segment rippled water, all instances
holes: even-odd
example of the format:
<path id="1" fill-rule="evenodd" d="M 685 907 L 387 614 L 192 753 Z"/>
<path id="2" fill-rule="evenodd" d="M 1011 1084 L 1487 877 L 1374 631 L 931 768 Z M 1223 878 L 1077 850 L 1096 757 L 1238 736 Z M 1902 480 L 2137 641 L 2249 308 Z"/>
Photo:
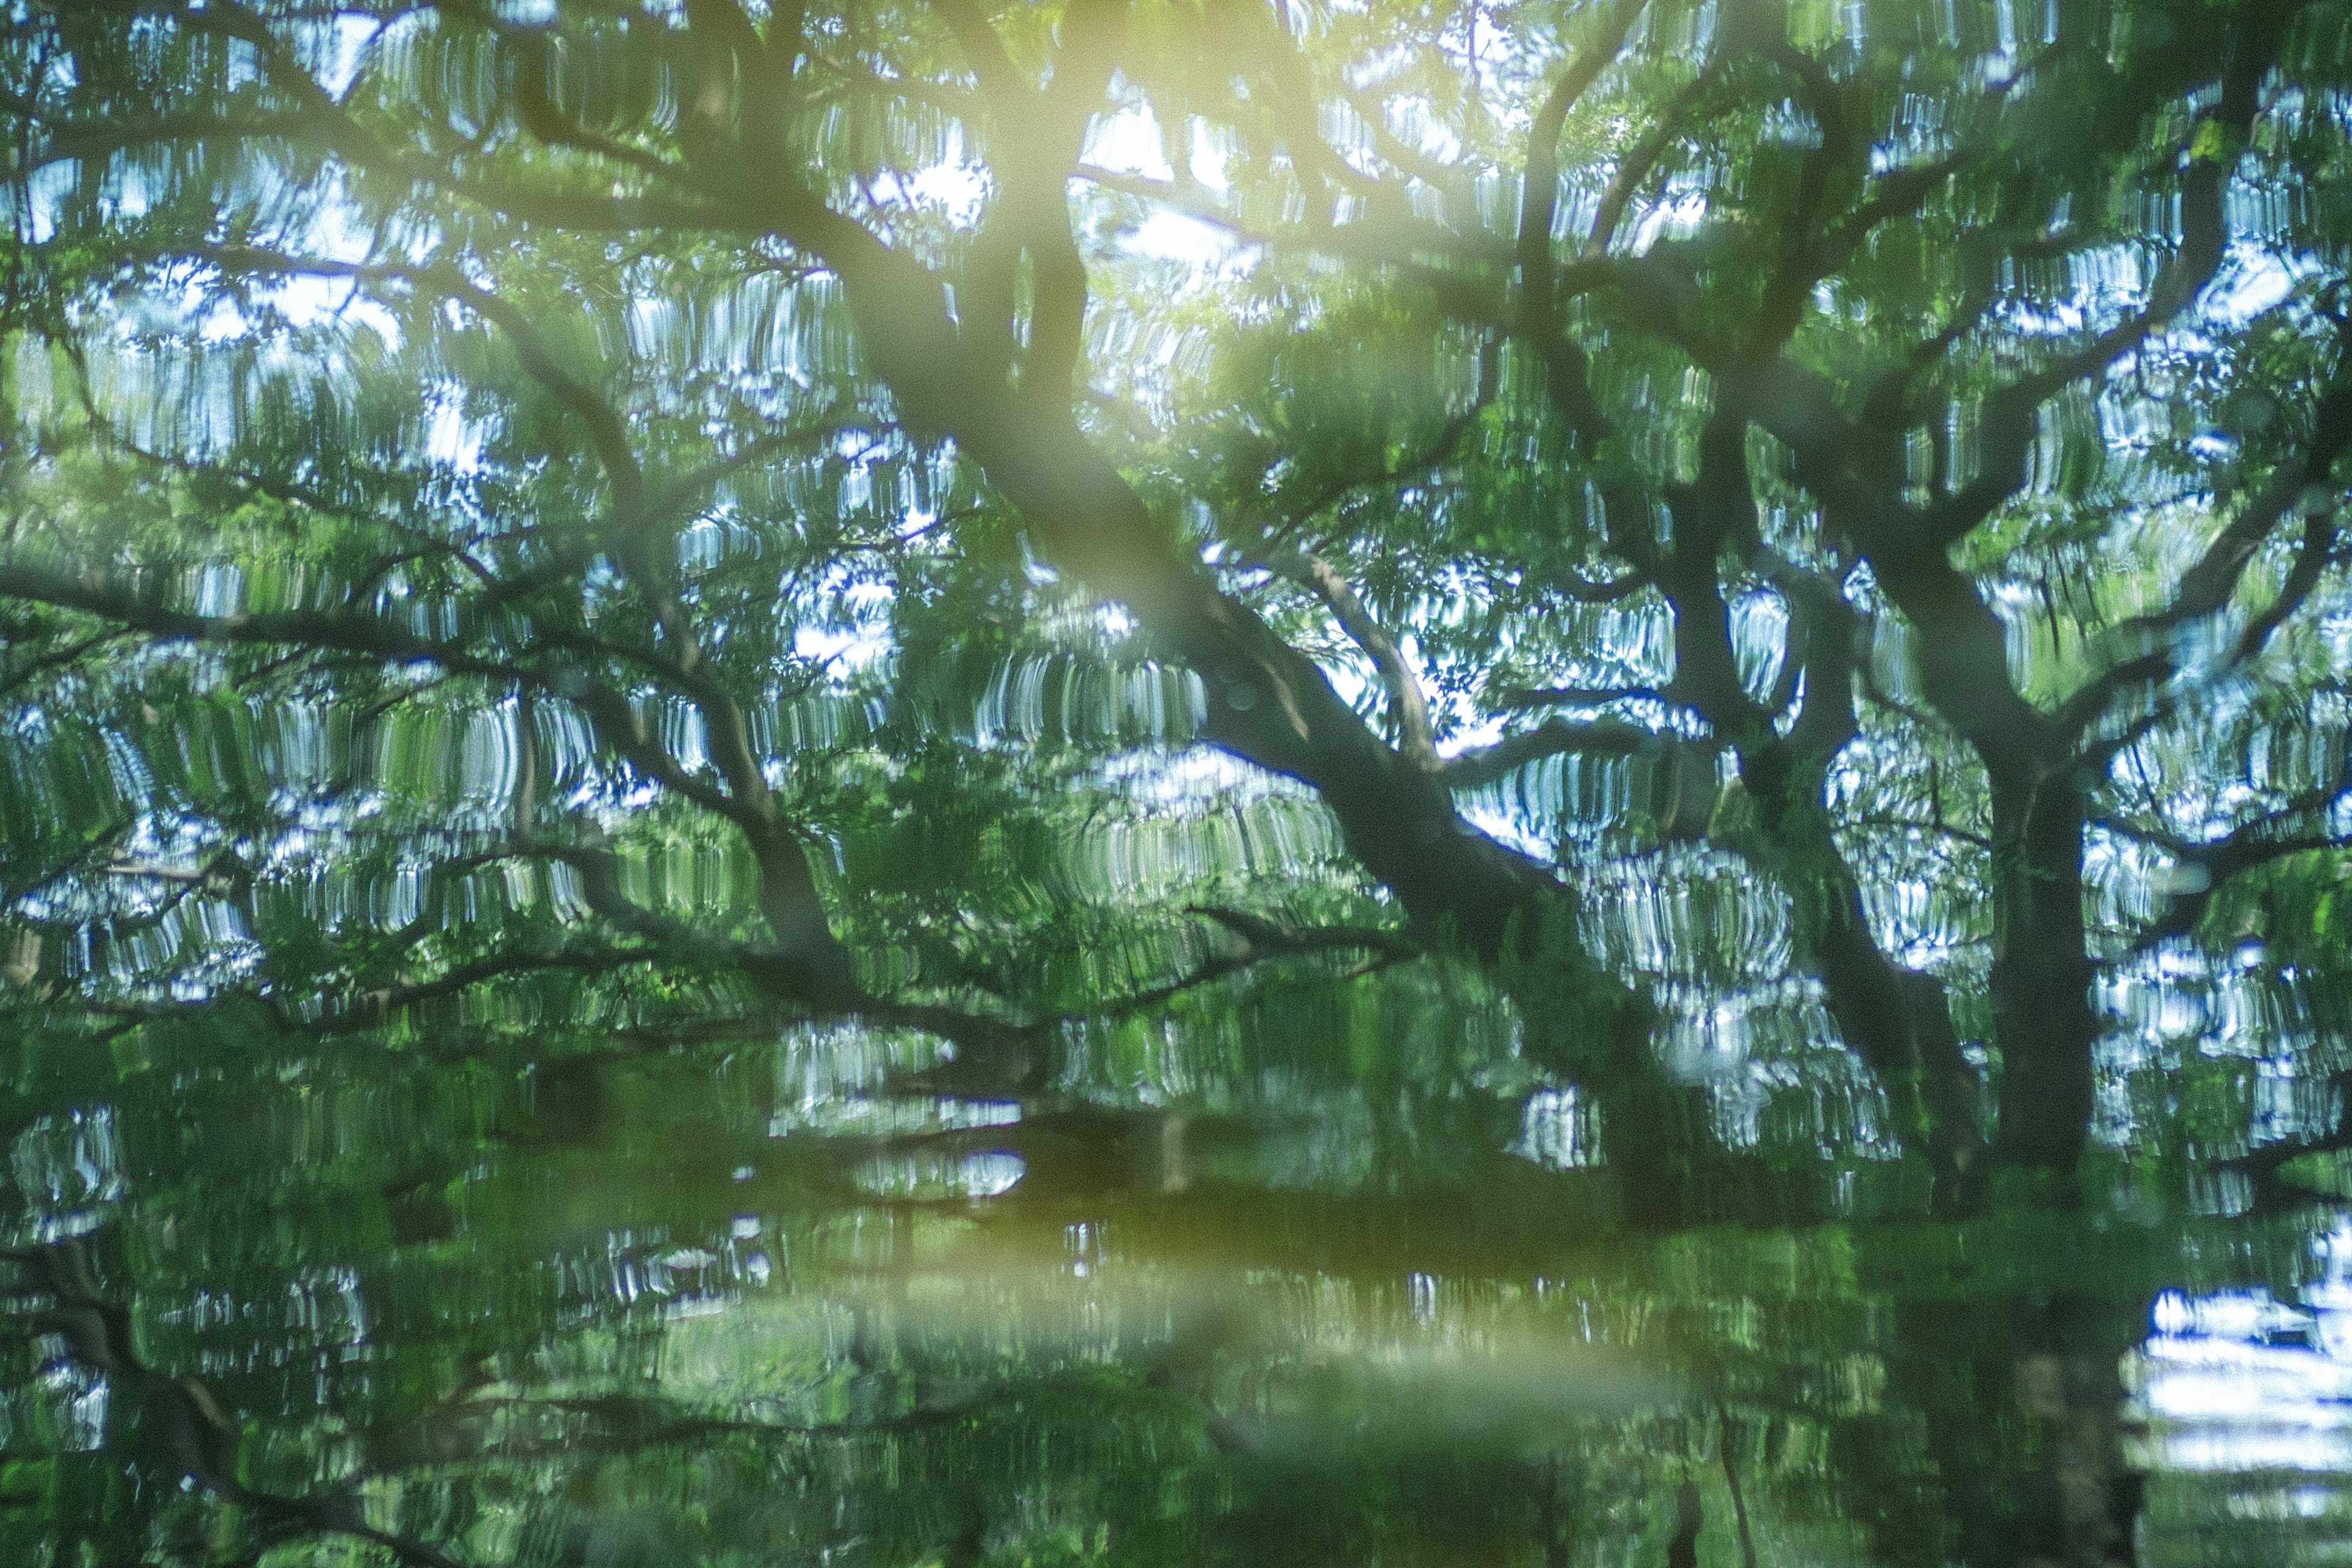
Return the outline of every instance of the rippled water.
<path id="1" fill-rule="evenodd" d="M 2306 1279 L 2276 1290 L 2267 1285 L 2205 1293 L 2167 1291 L 2153 1305 L 2151 1335 L 2127 1360 L 2126 1458 L 2150 1475 L 2144 1531 L 2148 1563 L 2336 1562 L 2352 1552 L 2352 1217 L 2342 1217 L 2313 1247 L 2324 1266 Z"/>
<path id="2" fill-rule="evenodd" d="M 764 1024 L 757 997 L 689 980 L 640 991 L 477 988 L 383 1027 L 332 988 L 272 1013 L 230 999 L 22 1037 L 0 1102 L 8 1339 L 0 1363 L 0 1563 L 611 1568 L 676 1563 L 1943 1564 L 2322 1564 L 2352 1552 L 2352 1221 L 2339 1169 L 2268 1171 L 2248 1154 L 2336 1127 L 2335 1003 L 2294 965 L 2171 943 L 2116 950 L 2101 975 L 2100 1119 L 2078 1205 L 2008 1193 L 1967 1220 L 1930 1219 L 1924 1173 L 1794 952 L 1790 900 L 1725 849 L 1622 829 L 1683 787 L 1654 755 L 1535 764 L 1465 798 L 1519 837 L 1603 850 L 1581 868 L 1585 940 L 1659 1003 L 1655 1048 L 1691 1127 L 1612 1128 L 1563 1023 L 1469 964 L 1313 954 L 1254 984 L 1097 1010 L 1215 959 L 1226 936 L 1186 902 L 1255 878 L 1355 898 L 1333 823 L 1304 792 L 1188 745 L 1193 678 L 1086 650 L 907 669 L 887 700 L 819 691 L 757 712 L 763 740 L 800 757 L 847 757 L 891 724 L 947 739 L 979 792 L 990 755 L 1067 756 L 1071 791 L 1106 805 L 1049 818 L 1024 788 L 854 828 L 834 847 L 849 885 L 919 899 L 943 864 L 996 867 L 983 902 L 1018 937 L 1028 910 L 1179 909 L 1019 952 L 1036 994 L 1072 1000 L 1041 1073 L 1010 1074 L 914 1028 Z M 586 788 L 593 749 L 549 708 L 420 709 L 355 731 L 347 711 L 278 701 L 205 709 L 108 784 L 155 824 L 138 855 L 184 867 L 214 850 L 167 837 L 173 793 L 240 771 L 336 799 L 245 845 L 264 878 L 100 885 L 80 946 L 47 961 L 93 998 L 198 997 L 268 971 L 257 932 L 499 930 L 578 904 L 567 870 L 430 872 L 530 793 Z M 1882 942 L 1967 986 L 1985 936 L 1963 847 L 1883 834 L 1853 845 Z M 637 901 L 715 924 L 748 907 L 744 852 L 720 839 L 647 836 L 621 863 Z M 987 958 L 876 898 L 860 960 L 876 989 L 986 973 Z M 2162 866 L 2093 847 L 2097 922 L 2116 933 L 2162 906 Z M 1864 738 L 1843 786 L 1859 816 L 1880 784 Z M 71 792 L 53 777 L 37 798 L 69 823 Z M 694 715 L 677 713 L 668 743 L 695 754 Z"/>
<path id="3" fill-rule="evenodd" d="M 1011 1100 L 906 1091 L 924 1041 L 841 1028 L 708 1055 L 441 1063 L 414 1053 L 282 1049 L 224 1024 L 210 1062 L 116 1077 L 108 1094 L 11 1097 L 8 1379 L 0 1420 L 0 1553 L 8 1563 L 2326 1563 L 2352 1547 L 2352 1218 L 2318 1205 L 2273 1215 L 2170 1215 L 2124 1190 L 2074 1212 L 2000 1208 L 1965 1223 L 1905 1217 L 1881 1162 L 1846 1151 L 1828 1185 L 1789 1184 L 1772 1218 L 1662 1232 L 1618 1224 L 1573 1092 L 1507 1088 L 1508 1042 L 1450 1041 L 1391 994 L 1372 1026 L 1470 1061 L 1453 1087 L 1286 1059 L 1283 1041 L 1245 1029 L 1215 1087 L 1163 1074 Z M 1785 1093 L 1762 1097 L 1756 1136 L 1780 1139 L 1837 1098 L 1815 1084 L 1794 1124 Z M 1093 1071 L 1115 1082 L 1121 1060 L 1201 1044 L 1105 1041 Z"/>

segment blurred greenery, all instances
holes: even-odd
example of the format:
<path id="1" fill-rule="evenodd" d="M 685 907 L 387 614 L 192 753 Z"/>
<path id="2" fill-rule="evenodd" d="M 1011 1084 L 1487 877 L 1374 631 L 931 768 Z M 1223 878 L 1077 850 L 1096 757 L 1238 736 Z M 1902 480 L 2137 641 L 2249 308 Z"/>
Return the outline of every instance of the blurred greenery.
<path id="1" fill-rule="evenodd" d="M 2347 846 L 2352 846 L 2352 600 L 2344 530 L 2352 10 L 2343 0 L 14 0 L 0 24 L 0 1562 L 49 1567 L 1283 1563 L 1573 1565 L 2320 1563 L 2352 1542 Z"/>

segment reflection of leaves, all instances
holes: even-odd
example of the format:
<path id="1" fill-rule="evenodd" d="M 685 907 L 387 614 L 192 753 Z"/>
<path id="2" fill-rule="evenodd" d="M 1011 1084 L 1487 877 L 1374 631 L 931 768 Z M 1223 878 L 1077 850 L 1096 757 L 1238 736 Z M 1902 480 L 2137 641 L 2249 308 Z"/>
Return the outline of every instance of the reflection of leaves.
<path id="1" fill-rule="evenodd" d="M 2027 1083 L 2042 1058 L 2001 1037 L 2084 998 L 2081 971 L 1986 999 L 2021 959 L 2105 957 L 2133 1028 L 2196 984 L 2197 950 L 2266 938 L 2129 1087 L 2100 1192 L 2244 1146 L 2263 1088 L 2335 1049 L 2352 910 L 2315 788 L 2340 751 L 2342 558 L 2327 510 L 2249 510 L 2275 474 L 2332 495 L 2323 434 L 2343 204 L 2339 69 L 2291 5 L 2115 3 L 2096 27 L 1974 5 L 1147 5 L 1098 73 L 1068 55 L 1103 7 L 940 4 L 421 6 L 361 44 L 292 0 L 205 5 L 38 6 L 0 42 L 0 104 L 40 211 L 0 243 L 7 374 L 0 435 L 0 1091 L 16 1126 L 107 1102 L 124 1141 L 81 1176 L 63 1140 L 28 1226 L 83 1226 L 103 1191 L 143 1305 L 79 1287 L 34 1310 L 113 1387 L 121 1434 L 268 1500 L 289 1536 L 388 1510 L 524 1562 L 1261 1558 L 1243 1516 L 1305 1560 L 1507 1562 L 1654 1531 L 1691 1436 L 1524 1347 L 1390 1342 L 1328 1297 L 1415 1270 L 1595 1306 L 1612 1342 L 1708 1355 L 1775 1445 L 1759 1505 L 1885 1531 L 1944 1561 L 1928 1495 L 2009 1441 L 1973 1393 L 1906 1394 L 1887 1308 L 2136 1290 L 2180 1264 L 2168 1234 L 2008 1215 L 1975 1229 L 1919 1224 L 1921 1142 L 1967 1163 L 1984 1081 Z M 1060 1305 L 1108 1320 L 1061 1334 L 926 1271 L 970 1235 L 1025 1237 L 1050 1271 L 1204 1257 L 1280 1304 L 1263 1335 L 1170 1324 L 1110 1292 Z M 1171 183 L 1244 237 L 1213 277 L 1133 257 L 1156 187 L 1030 189 L 1033 135 L 1151 116 Z M 698 1326 L 782 1300 L 816 1319 L 871 1283 L 863 1320 L 760 1339 L 734 1386 L 679 1388 Z M 49 1510 L 152 1544 L 155 1496 L 106 1458 L 60 1467 Z M 1386 746 L 1382 688 L 1418 680 L 1437 742 L 1507 743 L 1437 776 Z M 2308 796 L 2307 845 L 2263 868 L 2215 854 L 2209 835 Z M 1577 1107 L 1577 1160 L 1546 1170 L 1504 1152 L 1532 1106 Z M 1276 710 L 1235 656 L 1290 665 L 1299 722 L 1257 751 L 1234 715 Z M 1755 1225 L 1740 1237 L 1588 1245 L 1625 1214 Z M 1527 1434 L 1576 1452 L 1580 1518 L 1510 1449 Z M 2102 824 L 2059 819 L 2033 865 L 2011 808 L 2084 795 Z M 1528 110 L 1575 72 L 1553 166 L 1528 147 Z M 2296 610 L 2245 658 L 2204 658 L 2267 603 Z M 924 1289 L 965 1320 L 894 1363 Z M 1087 362 L 1034 376 L 1059 294 Z M 2231 305 L 2267 268 L 2309 279 L 2249 322 Z M 1517 235 L 1536 166 L 1556 171 L 1558 227 Z M 1331 575 L 1265 582 L 1268 539 L 1311 549 Z M 262 273 L 261 243 L 320 248 L 303 289 Z M 898 1184 L 844 1176 L 877 1153 L 940 1156 Z M 1086 287 L 1054 279 L 1065 217 L 1085 231 Z M 2119 838 L 2209 879 L 2143 877 Z M 2053 944 L 2011 918 L 2054 887 Z M 1027 1172 L 1002 1203 L 954 1176 Z M 2223 591 L 2169 620 L 2186 575 Z"/>
<path id="2" fill-rule="evenodd" d="M 265 1542 L 312 1535 L 349 1537 L 378 1546 L 409 1568 L 460 1568 L 457 1561 L 429 1543 L 368 1524 L 352 1494 L 341 1490 L 289 1495 L 256 1488 L 244 1478 L 244 1435 L 204 1382 L 192 1377 L 175 1378 L 141 1358 L 129 1310 L 103 1295 L 88 1244 L 78 1240 L 0 1255 L 31 1281 L 30 1304 L 15 1314 L 35 1332 L 58 1335 L 74 1359 L 134 1402 L 145 1419 L 132 1424 L 148 1458 L 161 1458 L 185 1480 L 256 1515 Z"/>
<path id="3" fill-rule="evenodd" d="M 2280 1164 L 2273 1173 L 2277 1181 L 2318 1195 L 2338 1198 L 2352 1198 L 2352 1150 L 2333 1150 L 2303 1155 Z"/>

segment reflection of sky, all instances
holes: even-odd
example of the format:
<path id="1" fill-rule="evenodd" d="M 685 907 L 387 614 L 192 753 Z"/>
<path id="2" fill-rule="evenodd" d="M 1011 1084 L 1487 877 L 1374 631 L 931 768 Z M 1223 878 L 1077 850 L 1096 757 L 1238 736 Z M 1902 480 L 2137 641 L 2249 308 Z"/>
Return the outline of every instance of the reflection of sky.
<path id="1" fill-rule="evenodd" d="M 1134 258 L 1182 263 L 1192 269 L 1195 283 L 1208 280 L 1250 248 L 1226 229 L 1162 206 L 1121 237 L 1121 249 Z M 1148 105 L 1139 103 L 1097 120 L 1088 135 L 1084 161 L 1094 167 L 1157 181 L 1171 180 L 1175 173 L 1168 160 L 1161 129 Z M 1223 153 L 1209 139 L 1189 134 L 1189 175 L 1212 197 L 1222 196 L 1228 188 Z"/>
<path id="2" fill-rule="evenodd" d="M 2135 1395 L 2133 1414 L 2146 1423 L 2141 1459 L 2151 1470 L 2213 1474 L 2267 1471 L 2296 1476 L 2352 1471 L 2352 1216 L 2343 1216 L 2316 1247 L 2326 1266 L 2321 1279 L 2301 1289 L 2298 1302 L 2281 1301 L 2259 1288 L 2199 1296 L 2172 1290 L 2158 1298 L 2152 1316 L 2153 1332 L 2125 1369 Z M 2292 1496 L 2279 1501 L 2290 1514 L 2304 1512 Z M 2281 1481 L 2289 1490 L 2308 1490 L 2303 1482 Z"/>

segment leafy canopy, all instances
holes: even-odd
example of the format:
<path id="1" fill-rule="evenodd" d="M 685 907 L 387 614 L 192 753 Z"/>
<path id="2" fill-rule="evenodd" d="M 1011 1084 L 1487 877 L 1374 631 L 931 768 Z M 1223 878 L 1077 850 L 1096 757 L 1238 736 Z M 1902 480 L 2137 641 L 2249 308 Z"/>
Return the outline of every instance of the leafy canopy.
<path id="1" fill-rule="evenodd" d="M 1880 1323 L 1872 1291 L 2143 1291 L 2184 1256 L 2007 1218 L 1998 1284 L 1965 1285 L 1971 1239 L 1822 1241 L 1773 1313 L 1845 1302 L 1885 1399 L 1823 1393 L 1808 1345 L 1728 1336 L 1702 1376 L 1720 1419 L 1526 1456 L 1503 1393 L 1462 1393 L 1434 1445 L 1403 1436 L 1418 1387 L 1199 1315 L 1150 1344 L 1045 1336 L 1010 1359 L 919 1321 L 923 1378 L 890 1369 L 845 1225 L 927 1249 L 980 1199 L 1023 1247 L 1094 1266 L 1107 1194 L 1296 1277 L 1415 1248 L 1474 1275 L 1614 1224 L 1978 1211 L 2095 1176 L 2158 1206 L 2266 1201 L 2342 1143 L 2347 806 L 2347 29 L 2343 0 L 1594 0 L 1594 4 L 635 0 L 19 0 L 1 19 L 0 1010 L 30 1295 L 209 1502 L 142 1502 L 136 1468 L 44 1468 L 36 1490 L 108 1553 L 257 1554 L 322 1534 L 438 1568 L 441 1541 L 514 1542 L 515 1561 L 607 1561 L 627 1532 L 581 1500 L 613 1484 L 724 1559 L 823 1540 L 883 1562 L 1052 1554 L 1195 1562 L 1290 1527 L 1298 1558 L 1497 1560 L 1641 1495 L 1644 1447 L 1735 1451 L 1734 1396 L 1838 1463 L 1776 1476 L 1771 1506 L 1905 1561 L 2096 1560 L 2083 1520 L 2010 1502 L 2000 1413 L 1956 1431 L 1937 1337 Z M 185 1308 L 162 1353 L 134 1342 L 90 1256 L 176 1301 L 224 1270 L 323 1367 L 365 1366 L 366 1301 L 395 1302 L 383 1368 L 274 1394 Z M 635 1304 L 736 1300 L 785 1267 L 786 1238 L 865 1328 L 837 1334 L 779 1296 L 758 1375 Z M 1705 1321 L 1717 1289 L 1672 1245 L 1641 1266 Z M 1611 1278 L 1576 1309 L 1651 1324 L 1650 1286 Z M 2011 1384 L 1991 1307 L 1967 1331 L 1988 1386 Z M 628 1467 L 694 1438 L 718 1483 Z M 1969 1519 L 1944 1532 L 1906 1504 L 1930 1475 Z M 1193 1298 L 1155 1283 L 1134 1314 L 1177 1324 Z M 43 1419 L 73 1453 L 84 1385 Z M 1525 1327 L 1503 1295 L 1448 1321 Z M 276 1448 L 232 1430 L 267 1405 Z"/>

